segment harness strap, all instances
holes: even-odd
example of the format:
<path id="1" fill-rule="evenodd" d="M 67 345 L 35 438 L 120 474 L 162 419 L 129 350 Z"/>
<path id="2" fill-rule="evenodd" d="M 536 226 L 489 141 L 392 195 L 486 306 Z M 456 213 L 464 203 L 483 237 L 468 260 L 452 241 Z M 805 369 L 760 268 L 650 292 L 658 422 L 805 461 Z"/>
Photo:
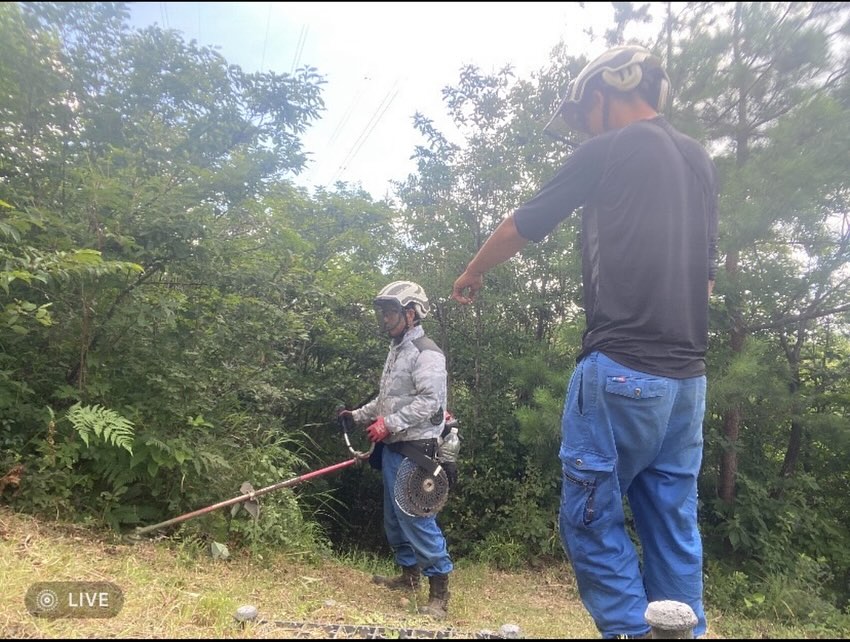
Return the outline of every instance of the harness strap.
<path id="1" fill-rule="evenodd" d="M 437 476 L 441 467 L 439 462 L 432 458 L 436 453 L 437 440 L 433 438 L 431 439 L 404 441 L 389 443 L 385 444 L 389 449 L 410 459 L 432 476 Z"/>

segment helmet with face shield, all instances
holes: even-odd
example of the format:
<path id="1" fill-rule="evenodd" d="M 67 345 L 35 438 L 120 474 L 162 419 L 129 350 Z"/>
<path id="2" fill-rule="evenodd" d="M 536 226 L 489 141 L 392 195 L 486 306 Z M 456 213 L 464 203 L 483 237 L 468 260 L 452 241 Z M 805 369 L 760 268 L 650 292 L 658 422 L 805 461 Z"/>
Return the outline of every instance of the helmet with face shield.
<path id="1" fill-rule="evenodd" d="M 395 281 L 384 287 L 374 299 L 373 304 L 380 329 L 385 332 L 389 332 L 403 322 L 406 328 L 406 321 L 404 321 L 404 309 L 413 309 L 416 314 L 416 324 L 427 316 L 430 309 L 427 296 L 423 288 L 417 284 L 410 281 Z"/>

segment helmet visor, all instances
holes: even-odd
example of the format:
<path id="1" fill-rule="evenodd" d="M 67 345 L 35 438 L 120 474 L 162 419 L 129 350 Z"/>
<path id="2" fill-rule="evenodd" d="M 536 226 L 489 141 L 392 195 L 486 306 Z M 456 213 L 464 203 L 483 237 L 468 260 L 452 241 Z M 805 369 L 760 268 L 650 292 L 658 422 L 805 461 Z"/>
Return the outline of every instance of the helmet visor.
<path id="1" fill-rule="evenodd" d="M 399 325 L 404 322 L 404 314 L 400 303 L 395 300 L 377 300 L 374 304 L 374 310 L 379 330 L 384 333 L 388 333 Z"/>
<path id="2" fill-rule="evenodd" d="M 549 136 L 560 141 L 575 144 L 580 143 L 589 138 L 586 122 L 586 115 L 582 110 L 580 105 L 571 102 L 565 98 L 542 131 Z"/>
<path id="3" fill-rule="evenodd" d="M 554 138 L 569 143 L 581 143 L 589 137 L 586 119 L 585 107 L 583 99 L 584 94 L 577 96 L 576 82 L 575 78 L 569 85 L 566 93 L 542 132 Z M 585 88 L 584 83 L 581 88 Z"/>

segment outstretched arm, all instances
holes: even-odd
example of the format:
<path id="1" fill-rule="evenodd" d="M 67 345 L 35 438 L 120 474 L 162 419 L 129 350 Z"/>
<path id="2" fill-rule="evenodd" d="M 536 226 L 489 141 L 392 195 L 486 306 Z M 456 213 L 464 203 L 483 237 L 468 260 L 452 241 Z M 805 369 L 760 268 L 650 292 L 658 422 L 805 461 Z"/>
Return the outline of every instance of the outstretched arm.
<path id="1" fill-rule="evenodd" d="M 476 294 L 483 286 L 483 274 L 499 264 L 511 258 L 527 244 L 528 240 L 522 237 L 518 232 L 512 215 L 505 218 L 494 231 L 467 266 L 465 271 L 457 279 L 454 284 L 451 298 L 462 304 L 470 304 L 474 299 Z"/>

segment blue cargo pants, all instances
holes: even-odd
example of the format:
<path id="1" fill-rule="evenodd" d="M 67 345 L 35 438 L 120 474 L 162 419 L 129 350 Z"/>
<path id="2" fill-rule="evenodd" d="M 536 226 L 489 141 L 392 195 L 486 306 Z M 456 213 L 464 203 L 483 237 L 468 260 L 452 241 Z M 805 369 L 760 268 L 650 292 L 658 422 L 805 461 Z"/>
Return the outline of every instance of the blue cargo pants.
<path id="1" fill-rule="evenodd" d="M 702 544 L 697 521 L 697 478 L 702 458 L 706 376 L 683 379 L 665 378 L 626 368 L 597 351 L 581 359 L 569 382 L 562 421 L 561 459 L 563 476 L 559 521 L 561 541 L 574 569 L 581 598 L 603 636 L 640 635 L 650 631 L 644 616 L 649 601 L 674 600 L 688 604 L 699 618 L 694 637 L 707 631 L 703 603 Z M 626 529 L 623 496 L 627 496 L 642 554 L 642 561 Z"/>

